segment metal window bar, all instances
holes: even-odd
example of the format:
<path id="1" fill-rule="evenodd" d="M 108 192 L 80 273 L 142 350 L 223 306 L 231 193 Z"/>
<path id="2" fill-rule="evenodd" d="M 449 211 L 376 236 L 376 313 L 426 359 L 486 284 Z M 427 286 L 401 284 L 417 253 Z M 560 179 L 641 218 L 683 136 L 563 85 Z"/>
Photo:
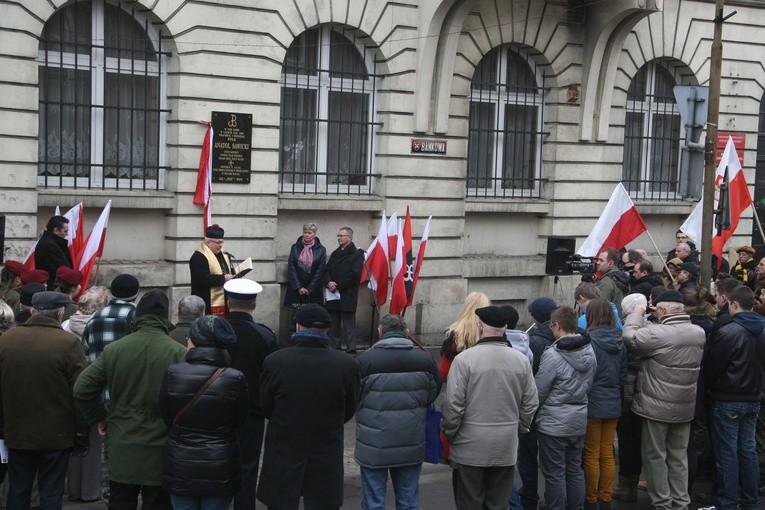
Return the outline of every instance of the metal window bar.
<path id="1" fill-rule="evenodd" d="M 372 154 L 374 127 L 380 125 L 372 119 L 375 111 L 376 65 L 367 48 L 359 49 L 360 45 L 353 33 L 337 27 L 324 26 L 301 34 L 287 52 L 282 79 L 282 101 L 280 119 L 280 193 L 368 195 L 372 193 Z M 331 43 L 333 33 L 342 36 L 342 42 Z M 366 64 L 367 60 L 372 62 L 371 73 Z M 306 105 L 312 99 L 314 104 Z"/>
<path id="2" fill-rule="evenodd" d="M 156 133 L 150 137 L 150 121 L 158 126 L 163 115 L 171 110 L 161 108 L 162 57 L 170 55 L 162 49 L 162 35 L 158 36 L 155 49 L 149 38 L 149 22 L 145 20 L 142 28 L 147 37 L 144 42 L 129 36 L 130 45 L 125 45 L 125 30 L 117 20 L 117 44 L 99 43 L 91 33 L 89 42 L 81 41 L 82 29 L 79 22 L 91 24 L 93 6 L 91 0 L 79 0 L 63 9 L 74 9 L 87 4 L 89 16 L 87 20 L 73 12 L 73 30 L 68 34 L 64 15 L 57 16 L 60 39 L 47 37 L 45 30 L 41 42 L 39 116 L 44 120 L 45 132 L 40 132 L 41 144 L 38 172 L 41 186 L 48 188 L 127 189 L 158 190 L 169 166 L 159 165 L 161 129 L 155 128 Z M 94 62 L 94 50 L 100 51 L 104 59 L 100 64 L 106 71 L 116 77 L 116 99 L 114 105 L 96 104 L 90 92 L 86 102 L 78 97 L 83 70 L 88 73 L 88 88 L 91 89 L 97 62 Z M 103 137 L 98 141 L 102 155 L 110 135 L 115 140 L 116 160 L 109 162 L 93 157 L 94 149 L 90 143 L 90 129 L 81 130 L 77 129 L 83 116 L 92 122 L 94 111 L 101 111 Z M 66 119 L 70 115 L 74 120 L 74 127 L 69 134 L 73 151 L 64 151 L 62 139 L 57 149 L 49 142 L 51 122 L 57 123 L 59 138 L 64 136 Z M 74 73 L 73 101 L 65 100 L 66 81 L 65 75 L 70 68 Z M 58 74 L 58 98 L 51 98 L 49 93 L 56 84 L 50 73 L 55 70 Z M 109 112 L 116 117 L 115 132 L 107 133 Z M 130 89 L 127 97 L 123 98 L 123 77 L 128 74 Z M 143 89 L 143 100 L 140 106 L 137 97 L 139 89 Z M 134 10 L 124 11 L 132 20 L 136 19 Z M 116 68 L 106 70 L 109 61 L 115 62 Z M 128 115 L 126 128 L 122 126 L 123 115 Z M 111 49 L 116 53 L 116 57 L 105 56 Z M 141 126 L 135 127 L 141 118 L 143 122 L 141 137 Z M 120 146 L 121 138 L 125 138 L 124 148 Z M 146 43 L 144 47 L 136 47 L 139 42 Z M 123 159 L 120 155 L 122 151 L 128 155 Z M 122 9 L 121 4 L 116 4 L 116 9 Z M 143 84 L 137 82 L 139 76 Z"/>
<path id="3" fill-rule="evenodd" d="M 471 85 L 469 130 L 466 193 L 467 197 L 488 198 L 540 198 L 542 193 L 541 158 L 541 147 L 543 138 L 546 133 L 542 130 L 544 114 L 544 75 L 529 56 L 521 53 L 513 46 L 496 48 L 486 55 L 477 68 Z"/>

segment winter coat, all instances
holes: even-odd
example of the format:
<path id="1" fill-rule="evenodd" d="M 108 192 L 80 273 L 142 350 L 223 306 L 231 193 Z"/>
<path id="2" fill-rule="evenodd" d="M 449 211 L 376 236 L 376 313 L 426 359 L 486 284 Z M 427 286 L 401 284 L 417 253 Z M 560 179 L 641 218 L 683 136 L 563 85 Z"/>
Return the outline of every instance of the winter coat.
<path id="1" fill-rule="evenodd" d="M 762 370 L 765 365 L 765 318 L 755 312 L 745 311 L 733 315 L 730 323 L 720 328 L 712 338 L 704 368 L 704 377 L 707 390 L 713 399 L 723 401 L 759 401 L 763 382 Z"/>
<path id="2" fill-rule="evenodd" d="M 264 455 L 258 487 L 258 499 L 268 506 L 278 508 L 297 508 L 301 493 L 316 508 L 339 508 L 343 501 L 343 440 L 344 424 L 352 418 L 357 407 L 359 395 L 359 365 L 352 356 L 329 348 L 329 339 L 323 334 L 308 332 L 297 332 L 292 337 L 293 346 L 270 354 L 265 360 L 261 377 L 260 395 L 264 416 L 269 420 L 264 443 Z"/>
<path id="3" fill-rule="evenodd" d="M 626 273 L 616 268 L 612 268 L 602 274 L 601 278 L 596 282 L 596 286 L 600 291 L 603 298 L 616 305 L 618 312 L 618 316 L 622 316 L 621 303 L 625 295 L 629 294 L 629 275 Z"/>
<path id="4" fill-rule="evenodd" d="M 430 354 L 415 347 L 409 339 L 401 337 L 399 332 L 387 332 L 367 351 L 358 357 L 361 380 L 361 396 L 356 416 L 356 436 L 355 459 L 361 466 L 371 468 L 398 467 L 423 463 L 425 449 L 425 423 L 427 406 L 435 400 L 441 388 L 441 379 L 434 360 Z"/>
<path id="5" fill-rule="evenodd" d="M 536 423 L 540 433 L 557 437 L 572 437 L 584 435 L 586 431 L 588 398 L 588 393 L 592 387 L 597 367 L 596 357 L 588 338 L 578 334 L 560 338 L 543 353 L 539 368 L 535 380 L 539 395 L 539 410 Z"/>
<path id="6" fill-rule="evenodd" d="M 327 301 L 325 306 L 327 310 L 332 310 L 344 312 L 355 312 L 357 307 L 358 291 L 360 283 L 360 277 L 364 262 L 364 251 L 359 249 L 351 242 L 345 249 L 337 248 L 330 256 L 324 276 L 324 282 L 334 281 L 341 296 L 339 300 Z"/>
<path id="7" fill-rule="evenodd" d="M 550 321 L 545 321 L 547 322 L 537 324 L 529 333 L 530 341 L 530 348 L 533 354 L 532 368 L 535 375 L 538 373 L 539 366 L 543 352 L 556 341 L 551 329 Z"/>
<path id="8" fill-rule="evenodd" d="M 656 421 L 671 423 L 684 423 L 693 420 L 695 407 L 696 387 L 705 340 L 705 334 L 702 328 L 691 323 L 688 315 L 684 314 L 665 315 L 658 324 L 645 324 L 641 314 L 631 313 L 626 317 L 623 333 L 624 342 L 629 352 L 640 359 L 640 367 L 635 387 L 635 394 L 632 409 L 635 414 Z"/>
<path id="9" fill-rule="evenodd" d="M 162 480 L 163 487 L 171 493 L 178 496 L 221 498 L 232 496 L 240 488 L 241 454 L 238 435 L 248 415 L 249 399 L 246 381 L 243 374 L 238 370 L 228 367 L 220 375 L 182 416 L 177 423 L 173 424 L 174 417 L 191 399 L 217 369 L 229 366 L 229 357 L 227 352 L 216 347 L 196 347 L 188 351 L 185 363 L 170 365 L 166 372 L 160 393 L 159 410 L 164 422 L 169 428 Z"/>
<path id="10" fill-rule="evenodd" d="M 167 333 L 173 326 L 166 318 L 150 314 L 136 317 L 133 323 L 134 332 L 105 346 L 102 353 L 80 375 L 74 387 L 74 396 L 89 423 L 93 424 L 106 420 L 105 450 L 108 454 L 109 477 L 117 483 L 156 486 L 161 485 L 163 457 L 168 431 L 167 427 L 159 413 L 158 403 L 160 391 L 166 370 L 171 364 L 183 362 L 187 349 L 169 337 Z M 102 390 L 107 384 L 110 391 L 110 404 L 107 412 L 102 400 Z"/>
<path id="11" fill-rule="evenodd" d="M 0 395 L 2 399 L 0 410 L 0 423 L 4 428 L 4 437 L 6 445 L 11 448 L 25 450 L 63 450 L 73 447 L 75 432 L 87 432 L 88 428 L 72 397 L 72 385 L 86 365 L 85 355 L 76 336 L 63 330 L 55 319 L 35 314 L 21 326 L 7 330 L 0 337 Z"/>
<path id="12" fill-rule="evenodd" d="M 596 357 L 597 367 L 593 384 L 588 396 L 588 418 L 597 419 L 614 419 L 620 417 L 622 410 L 622 389 L 626 381 L 627 373 L 627 361 L 626 348 L 623 342 L 621 329 L 605 326 L 592 328 L 588 333 L 592 347 Z"/>
<path id="13" fill-rule="evenodd" d="M 752 259 L 747 262 L 742 264 L 737 261 L 730 270 L 730 273 L 733 277 L 742 282 L 751 289 L 754 289 L 756 284 L 756 278 L 755 269 L 758 262 L 754 259 Z"/>
<path id="14" fill-rule="evenodd" d="M 68 247 L 67 239 L 61 238 L 52 232 L 44 231 L 38 241 L 35 247 L 34 256 L 35 268 L 44 270 L 48 273 L 49 277 L 47 284 L 47 290 L 53 290 L 55 286 L 56 272 L 58 268 L 63 266 L 72 268 L 73 264 Z"/>
<path id="15" fill-rule="evenodd" d="M 640 278 L 632 282 L 630 293 L 639 293 L 644 295 L 648 300 L 650 297 L 650 292 L 653 287 L 658 286 L 663 286 L 664 284 L 660 273 L 654 273 Z"/>
<path id="16" fill-rule="evenodd" d="M 284 303 L 284 307 L 288 308 L 294 305 L 311 303 L 324 304 L 324 274 L 326 266 L 326 249 L 321 243 L 318 237 L 314 237 L 314 244 L 311 250 L 313 254 L 313 262 L 310 272 L 306 272 L 298 265 L 298 259 L 303 249 L 302 237 L 299 237 L 291 248 L 288 260 L 288 277 L 286 293 Z M 311 294 L 302 297 L 297 291 L 301 288 L 306 288 Z"/>
<path id="17" fill-rule="evenodd" d="M 475 346 L 463 351 L 456 356 L 449 373 L 442 409 L 443 416 L 441 426 L 450 442 L 450 460 L 460 464 L 479 467 L 496 466 L 513 466 L 517 463 L 518 433 L 527 433 L 538 405 L 537 393 L 530 364 L 525 356 L 509 346 L 504 337 L 482 338 Z"/>
<path id="18" fill-rule="evenodd" d="M 614 317 L 616 327 L 620 332 L 624 326 L 622 322 L 615 304 L 612 301 L 611 306 Z M 578 317 L 577 325 L 580 330 L 584 332 L 587 328 L 586 310 L 586 306 L 583 313 Z"/>

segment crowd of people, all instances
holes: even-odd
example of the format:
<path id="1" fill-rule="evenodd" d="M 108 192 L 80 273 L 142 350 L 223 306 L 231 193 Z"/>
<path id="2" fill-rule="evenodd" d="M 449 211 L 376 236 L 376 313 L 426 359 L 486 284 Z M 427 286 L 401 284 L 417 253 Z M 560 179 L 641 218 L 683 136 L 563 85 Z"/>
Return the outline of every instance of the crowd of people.
<path id="1" fill-rule="evenodd" d="M 355 459 L 361 470 L 362 508 L 384 509 L 388 478 L 392 480 L 397 508 L 419 508 L 419 480 L 426 447 L 434 445 L 426 432 L 431 406 L 446 383 L 440 423 L 443 462 L 450 465 L 457 509 L 536 509 L 540 506 L 539 469 L 545 479 L 544 504 L 548 510 L 610 510 L 612 500 L 636 501 L 638 484 L 644 483 L 654 509 L 688 509 L 692 484 L 705 476 L 714 481 L 712 493 L 699 496 L 718 510 L 759 508 L 761 460 L 765 461 L 765 444 L 755 445 L 765 362 L 765 258 L 755 263 L 751 246 L 737 248 L 738 261 L 729 272 L 717 271 L 713 294 L 698 285 L 698 253 L 682 232 L 659 272 L 643 251 L 605 248 L 597 256 L 595 282 L 582 281 L 573 292 L 577 310 L 544 296 L 531 300 L 526 309 L 534 322 L 527 330 L 516 329 L 520 314 L 512 305 L 495 306 L 483 292 L 470 292 L 457 319 L 447 328 L 439 363 L 412 338 L 402 316 L 388 315 L 379 318 L 378 341 L 359 354 L 355 337 L 355 308 L 364 253 L 352 243 L 352 228 L 338 230 L 338 248 L 328 256 L 311 222 L 290 250 L 285 307 L 290 308 L 293 331 L 289 347 L 280 349 L 273 331 L 253 319 L 262 285 L 237 273 L 230 255 L 223 250 L 224 229 L 212 224 L 189 262 L 193 294 L 180 300 L 173 324 L 168 296 L 157 288 L 143 292 L 135 275 L 118 274 L 108 288 L 96 286 L 80 293 L 83 276 L 59 257 L 45 269 L 29 270 L 15 261 L 4 261 L 0 307 L 0 423 L 10 462 L 0 465 L 0 477 L 8 476 L 8 509 L 29 509 L 36 479 L 40 509 L 61 509 L 64 497 L 84 502 L 108 499 L 109 509 L 136 509 L 140 497 L 143 509 L 215 510 L 255 508 L 256 500 L 273 509 L 323 509 L 339 508 L 343 502 L 343 425 L 356 415 Z M 51 218 L 46 250 L 65 249 L 66 222 Z M 107 494 L 103 494 L 102 463 L 108 472 Z M 340 350 L 343 332 L 348 349 Z"/>

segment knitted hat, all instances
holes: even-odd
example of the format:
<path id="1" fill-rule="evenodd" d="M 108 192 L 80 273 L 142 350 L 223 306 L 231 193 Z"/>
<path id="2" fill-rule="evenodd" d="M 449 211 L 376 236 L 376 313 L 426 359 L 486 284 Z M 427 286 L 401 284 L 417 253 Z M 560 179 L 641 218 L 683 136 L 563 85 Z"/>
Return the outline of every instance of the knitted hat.
<path id="1" fill-rule="evenodd" d="M 194 345 L 198 347 L 205 346 L 217 346 L 221 347 L 235 343 L 237 339 L 235 332 L 229 322 L 214 315 L 206 315 L 196 319 L 192 324 L 189 331 L 189 337 Z"/>
<path id="2" fill-rule="evenodd" d="M 157 315 L 165 318 L 169 318 L 169 300 L 167 295 L 163 292 L 156 289 L 152 289 L 143 295 L 139 301 L 136 308 L 136 317 L 149 314 L 153 315 Z"/>
<path id="3" fill-rule="evenodd" d="M 80 271 L 64 266 L 62 266 L 57 269 L 56 274 L 56 278 L 67 284 L 72 285 L 78 285 L 84 280 L 84 275 Z"/>
<path id="4" fill-rule="evenodd" d="M 553 299 L 546 297 L 541 297 L 532 301 L 527 308 L 530 314 L 537 322 L 542 323 L 550 320 L 551 312 L 558 306 Z"/>
<path id="5" fill-rule="evenodd" d="M 505 314 L 506 322 L 508 329 L 514 329 L 518 322 L 519 318 L 519 314 L 516 308 L 510 305 L 504 305 L 500 307 Z"/>
<path id="6" fill-rule="evenodd" d="M 205 237 L 212 239 L 222 239 L 224 236 L 224 229 L 217 224 L 212 225 L 208 226 L 205 232 Z"/>
<path id="7" fill-rule="evenodd" d="M 669 289 L 662 292 L 655 298 L 654 305 L 662 302 L 671 302 L 684 303 L 684 299 L 682 295 L 679 291 L 673 289 Z"/>
<path id="8" fill-rule="evenodd" d="M 134 300 L 137 297 L 139 289 L 139 282 L 133 275 L 127 274 L 120 274 L 111 281 L 111 292 L 114 297 L 121 300 L 130 301 Z"/>
<path id="9" fill-rule="evenodd" d="M 307 304 L 299 307 L 295 315 L 295 322 L 305 327 L 323 329 L 329 327 L 330 321 L 329 314 L 323 306 L 316 304 Z"/>
<path id="10" fill-rule="evenodd" d="M 638 305 L 647 306 L 647 300 L 645 295 L 638 293 L 634 293 L 628 295 L 624 297 L 621 303 L 621 308 L 625 314 L 633 313 L 635 309 Z"/>
<path id="11" fill-rule="evenodd" d="M 475 313 L 484 324 L 496 328 L 502 328 L 507 325 L 508 315 L 500 306 L 487 306 L 475 310 Z"/>
<path id="12" fill-rule="evenodd" d="M 17 276 L 19 276 L 25 272 L 26 272 L 26 267 L 20 262 L 13 260 L 4 260 L 4 266 L 12 273 Z"/>
<path id="13" fill-rule="evenodd" d="M 49 275 L 46 271 L 39 269 L 35 269 L 24 272 L 20 276 L 22 283 L 46 283 L 49 279 Z"/>

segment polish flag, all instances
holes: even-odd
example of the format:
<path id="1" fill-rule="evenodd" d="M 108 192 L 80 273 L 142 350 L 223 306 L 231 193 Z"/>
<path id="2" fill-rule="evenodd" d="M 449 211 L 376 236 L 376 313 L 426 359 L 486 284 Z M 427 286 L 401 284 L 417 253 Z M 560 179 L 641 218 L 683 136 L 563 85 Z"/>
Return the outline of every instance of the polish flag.
<path id="1" fill-rule="evenodd" d="M 378 234 L 366 252 L 366 258 L 365 269 L 368 273 L 369 281 L 368 287 L 375 293 L 377 306 L 381 306 L 386 303 L 389 283 L 389 271 L 386 212 L 383 211 Z"/>
<path id="2" fill-rule="evenodd" d="M 412 294 L 413 288 L 413 269 L 411 231 L 411 218 L 408 206 L 402 231 L 400 228 L 397 240 L 397 255 L 394 272 L 394 276 L 389 313 L 393 314 L 402 314 L 406 308 Z"/>
<path id="3" fill-rule="evenodd" d="M 34 256 L 38 239 L 34 243 L 27 254 L 22 263 L 25 267 L 27 271 L 31 270 L 36 268 L 35 263 L 35 258 Z"/>
<path id="4" fill-rule="evenodd" d="M 73 267 L 77 267 L 79 263 L 78 257 L 82 252 L 84 241 L 84 212 L 83 203 L 81 202 L 62 215 L 69 220 L 69 230 L 67 236 L 67 242 L 69 250 L 73 263 Z M 57 215 L 60 214 L 57 206 Z"/>
<path id="5" fill-rule="evenodd" d="M 204 206 L 203 235 L 206 231 L 207 227 L 212 224 L 211 215 L 211 195 L 212 191 L 211 187 L 212 177 L 212 149 L 213 129 L 210 123 L 204 122 L 208 127 L 204 139 L 199 164 L 196 188 L 193 200 L 194 205 Z"/>
<path id="6" fill-rule="evenodd" d="M 724 246 L 737 228 L 741 215 L 753 202 L 741 166 L 732 137 L 729 137 L 719 165 L 718 165 L 715 176 L 715 187 L 714 208 L 715 212 L 719 207 L 721 191 L 720 187 L 724 180 L 728 183 L 727 192 L 723 197 L 723 205 L 726 205 L 727 197 L 727 210 L 724 215 L 729 215 L 730 223 L 730 230 L 717 230 L 717 213 L 713 222 L 712 253 L 717 256 L 718 268 L 722 261 L 722 254 Z M 701 200 L 680 228 L 684 233 L 697 242 L 697 246 L 701 249 L 702 231 L 703 200 Z"/>
<path id="7" fill-rule="evenodd" d="M 111 206 L 111 200 L 109 200 L 96 223 L 84 243 L 82 251 L 79 255 L 79 263 L 77 268 L 84 275 L 82 288 L 78 297 L 84 293 L 87 288 L 93 267 L 97 258 L 102 256 Z"/>
<path id="8" fill-rule="evenodd" d="M 415 260 L 415 266 L 412 285 L 411 294 L 407 302 L 407 308 L 413 304 L 413 298 L 418 280 L 420 271 L 424 257 L 427 242 L 431 224 L 432 216 L 430 216 L 426 224 L 419 246 L 417 258 Z"/>
<path id="9" fill-rule="evenodd" d="M 387 232 L 388 246 L 389 260 L 393 261 L 396 260 L 396 252 L 398 233 L 398 222 L 397 213 L 394 213 L 389 219 L 387 225 Z"/>
<path id="10" fill-rule="evenodd" d="M 612 247 L 619 250 L 643 233 L 647 228 L 622 183 L 618 183 L 605 208 L 590 234 L 577 252 L 580 256 L 589 257 L 596 257 L 605 247 Z"/>

